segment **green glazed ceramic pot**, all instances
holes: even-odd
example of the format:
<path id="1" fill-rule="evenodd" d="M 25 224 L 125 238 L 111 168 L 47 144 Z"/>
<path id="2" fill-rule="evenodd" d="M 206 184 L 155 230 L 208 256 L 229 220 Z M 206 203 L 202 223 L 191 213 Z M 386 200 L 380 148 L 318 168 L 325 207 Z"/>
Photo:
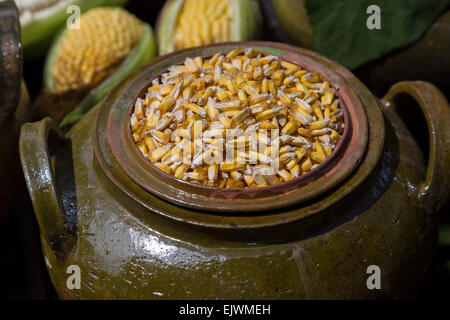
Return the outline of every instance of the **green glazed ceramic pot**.
<path id="1" fill-rule="evenodd" d="M 20 164 L 18 157 L 18 144 L 20 127 L 24 122 L 29 121 L 28 112 L 29 97 L 26 86 L 22 79 L 22 53 L 19 20 L 19 15 L 13 0 L 7 1 L 0 2 L 0 151 L 2 154 L 0 158 L 0 180 L 2 183 L 0 186 L 0 222 L 6 218 L 17 195 L 21 180 Z"/>
<path id="2" fill-rule="evenodd" d="M 437 212 L 449 196 L 450 137 L 448 105 L 442 94 L 431 84 L 423 82 L 401 82 L 393 86 L 382 100 L 377 99 L 353 74 L 338 64 L 314 52 L 279 43 L 241 42 L 193 48 L 157 58 L 127 78 L 63 137 L 51 118 L 22 126 L 20 149 L 23 170 L 41 232 L 42 245 L 50 277 L 61 298 L 90 299 L 341 299 L 404 298 L 414 296 L 419 288 L 436 244 Z M 136 98 L 142 94 L 153 78 L 173 64 L 182 63 L 187 56 L 211 56 L 218 51 L 227 52 L 238 47 L 250 47 L 301 65 L 305 68 L 319 72 L 337 89 L 347 126 L 341 142 L 331 159 L 304 176 L 276 186 L 246 190 L 206 188 L 187 183 L 158 171 L 139 154 L 131 139 L 128 120 Z M 421 150 L 396 112 L 404 94 L 411 96 L 421 108 L 429 127 L 430 149 L 427 165 Z M 367 284 L 372 264 L 380 268 L 381 288 L 369 290 Z M 67 285 L 71 264 L 79 267 L 81 279 L 80 290 Z"/>

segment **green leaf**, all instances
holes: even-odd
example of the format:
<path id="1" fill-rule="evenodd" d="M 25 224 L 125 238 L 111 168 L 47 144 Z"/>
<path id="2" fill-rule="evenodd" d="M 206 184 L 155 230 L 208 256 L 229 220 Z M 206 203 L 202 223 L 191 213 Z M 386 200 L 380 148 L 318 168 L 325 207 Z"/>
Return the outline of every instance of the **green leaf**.
<path id="1" fill-rule="evenodd" d="M 395 49 L 403 47 L 419 39 L 439 15 L 449 4 L 449 0 L 350 0 L 340 1 L 318 0 L 305 0 L 305 4 L 312 27 L 317 51 L 321 53 L 351 69 L 355 68 L 369 61 L 377 58 Z M 381 29 L 369 29 L 366 23 L 371 14 L 366 12 L 369 5 L 377 5 L 381 10 Z"/>

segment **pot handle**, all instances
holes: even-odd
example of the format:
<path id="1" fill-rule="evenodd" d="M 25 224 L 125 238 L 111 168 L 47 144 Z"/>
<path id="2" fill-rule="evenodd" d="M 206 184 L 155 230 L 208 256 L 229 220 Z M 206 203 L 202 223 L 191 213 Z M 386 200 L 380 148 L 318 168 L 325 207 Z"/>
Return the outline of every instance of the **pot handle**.
<path id="1" fill-rule="evenodd" d="M 53 131 L 60 139 L 62 136 L 56 122 L 52 119 L 47 117 L 40 121 L 33 123 L 25 123 L 21 128 L 20 140 L 19 144 L 20 158 L 26 182 L 40 230 L 42 236 L 55 251 L 61 250 L 64 245 L 67 241 L 68 229 L 64 220 L 63 214 L 64 210 L 58 196 L 52 163 L 49 144 L 49 134 Z"/>
<path id="2" fill-rule="evenodd" d="M 428 166 L 425 180 L 419 190 L 418 196 L 420 200 L 425 201 L 427 206 L 433 210 L 439 210 L 445 203 L 448 199 L 450 191 L 450 111 L 448 103 L 445 97 L 439 89 L 429 82 L 417 81 L 402 81 L 393 85 L 381 101 L 385 108 L 395 110 L 396 106 L 395 97 L 399 94 L 407 94 L 414 98 L 420 107 L 424 115 L 428 126 L 429 136 L 429 153 Z"/>

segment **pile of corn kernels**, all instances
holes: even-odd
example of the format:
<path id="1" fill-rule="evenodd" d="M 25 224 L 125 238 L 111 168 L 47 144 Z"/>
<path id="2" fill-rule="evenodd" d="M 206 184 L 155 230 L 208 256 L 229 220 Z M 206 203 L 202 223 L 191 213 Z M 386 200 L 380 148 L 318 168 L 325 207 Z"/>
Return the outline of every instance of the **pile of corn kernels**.
<path id="1" fill-rule="evenodd" d="M 284 61 L 273 55 L 264 55 L 252 49 L 236 49 L 226 54 L 218 53 L 207 59 L 201 57 L 187 58 L 183 65 L 174 65 L 152 82 L 144 99 L 137 99 L 130 121 L 132 137 L 142 154 L 161 170 L 183 180 L 203 185 L 224 188 L 262 187 L 290 180 L 308 172 L 332 154 L 344 130 L 343 114 L 333 88 L 317 73 L 312 73 L 292 63 Z"/>

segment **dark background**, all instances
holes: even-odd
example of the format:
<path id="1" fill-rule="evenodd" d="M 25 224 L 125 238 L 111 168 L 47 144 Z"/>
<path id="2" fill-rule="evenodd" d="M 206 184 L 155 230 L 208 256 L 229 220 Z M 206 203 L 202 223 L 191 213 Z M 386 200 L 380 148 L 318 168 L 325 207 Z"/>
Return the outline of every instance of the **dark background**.
<path id="1" fill-rule="evenodd" d="M 40 246 L 39 231 L 25 185 L 22 183 L 21 191 L 17 196 L 16 204 L 5 223 L 0 224 L 0 267 L 1 283 L 0 298 L 17 299 L 58 299 L 47 273 Z M 432 299 L 450 297 L 448 290 L 450 286 L 450 217 L 448 207 L 442 213 L 442 224 L 440 236 L 440 243 L 434 258 L 428 270 L 426 281 L 419 298 Z M 144 1 L 130 0 L 126 8 L 142 20 L 149 22 L 154 28 L 157 16 L 165 1 L 161 0 Z M 44 59 L 24 63 L 24 78 L 29 90 L 31 99 L 35 98 L 41 89 L 42 83 L 42 74 Z M 406 121 L 415 137 L 419 142 L 425 153 L 428 149 L 427 143 L 428 139 L 426 125 L 417 105 L 412 115 Z M 266 12 L 264 16 L 265 20 L 264 40 L 277 41 L 282 41 L 286 39 L 282 33 L 276 27 L 273 14 Z M 372 89 L 375 95 L 381 96 L 392 83 L 382 83 Z M 353 71 L 364 83 L 368 66 L 364 66 Z M 441 88 L 449 99 L 449 88 Z M 260 0 L 264 6 L 267 0 Z"/>

